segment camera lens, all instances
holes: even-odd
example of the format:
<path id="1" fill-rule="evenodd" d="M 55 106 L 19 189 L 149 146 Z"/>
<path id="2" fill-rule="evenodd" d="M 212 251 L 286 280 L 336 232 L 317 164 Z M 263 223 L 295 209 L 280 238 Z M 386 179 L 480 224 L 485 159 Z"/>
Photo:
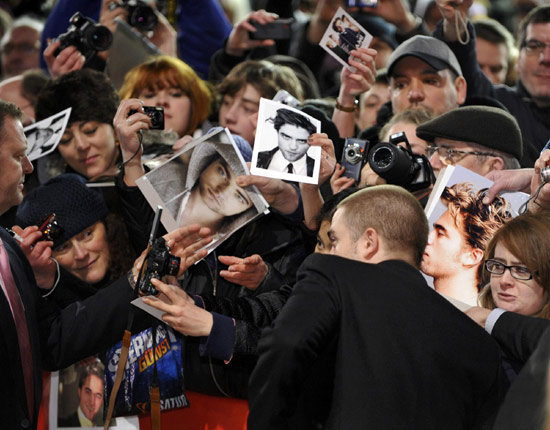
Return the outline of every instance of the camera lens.
<path id="1" fill-rule="evenodd" d="M 106 50 L 111 46 L 112 40 L 112 34 L 108 28 L 103 26 L 95 26 L 87 37 L 88 45 L 97 51 L 102 51 Z"/>
<path id="2" fill-rule="evenodd" d="M 376 149 L 372 154 L 371 159 L 374 163 L 377 168 L 382 169 L 386 169 L 391 165 L 394 158 L 394 154 L 391 148 L 387 146 L 383 146 Z"/>
<path id="3" fill-rule="evenodd" d="M 158 19 L 154 12 L 152 8 L 148 6 L 136 6 L 129 17 L 128 20 L 131 26 L 135 27 L 143 31 L 150 31 L 154 29 L 157 25 Z"/>
<path id="4" fill-rule="evenodd" d="M 362 158 L 361 148 L 359 145 L 355 144 L 351 144 L 346 148 L 345 153 L 345 160 L 350 164 L 356 164 L 361 161 L 363 157 Z"/>
<path id="5" fill-rule="evenodd" d="M 542 168 L 540 172 L 541 182 L 545 183 L 550 181 L 550 166 L 545 166 L 547 167 Z"/>

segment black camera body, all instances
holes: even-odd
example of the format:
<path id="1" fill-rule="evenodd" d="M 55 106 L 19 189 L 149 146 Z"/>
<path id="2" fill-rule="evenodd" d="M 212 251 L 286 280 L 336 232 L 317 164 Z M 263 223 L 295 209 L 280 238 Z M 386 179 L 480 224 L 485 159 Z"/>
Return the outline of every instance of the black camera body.
<path id="1" fill-rule="evenodd" d="M 141 31 L 145 32 L 154 30 L 158 22 L 158 18 L 153 9 L 145 1 L 139 0 L 123 0 L 120 4 L 120 6 L 126 9 L 128 13 L 127 21 L 129 25 Z"/>
<path id="2" fill-rule="evenodd" d="M 151 120 L 151 125 L 150 130 L 163 130 L 165 126 L 164 108 L 156 106 L 143 106 L 143 113 L 148 116 Z M 132 115 L 138 112 L 137 110 L 130 110 L 128 116 Z"/>
<path id="3" fill-rule="evenodd" d="M 146 258 L 146 266 L 144 271 L 141 276 L 139 284 L 139 293 L 142 295 L 158 295 L 159 291 L 155 288 L 151 282 L 152 279 L 160 279 L 167 275 L 171 275 L 176 276 L 179 270 L 181 258 L 171 254 L 169 249 L 167 246 L 164 238 L 160 237 L 155 239 Z"/>
<path id="4" fill-rule="evenodd" d="M 45 216 L 39 221 L 38 226 L 39 230 L 42 234 L 38 241 L 48 240 L 46 241 L 54 241 L 63 234 L 63 228 L 58 224 L 56 213 L 52 213 Z"/>
<path id="5" fill-rule="evenodd" d="M 62 50 L 70 46 L 75 46 L 77 50 L 81 52 L 87 60 L 94 56 L 97 52 L 109 49 L 113 40 L 112 34 L 108 28 L 102 25 L 98 24 L 90 18 L 83 16 L 80 12 L 76 12 L 70 19 L 70 24 L 66 33 L 61 34 L 58 38 L 60 45 L 53 54 L 57 57 Z"/>
<path id="6" fill-rule="evenodd" d="M 369 142 L 370 141 L 352 138 L 346 138 L 340 164 L 345 167 L 344 176 L 355 179 L 356 184 L 359 181 L 362 168 L 366 162 L 368 151 Z"/>
<path id="7" fill-rule="evenodd" d="M 428 188 L 435 182 L 435 176 L 428 159 L 425 155 L 417 155 L 413 153 L 407 138 L 405 132 L 399 132 L 390 136 L 390 142 L 382 142 L 374 146 L 370 151 L 368 161 L 373 171 L 385 180 L 389 184 L 398 185 L 403 187 L 412 192 Z M 401 142 L 406 142 L 406 149 L 396 145 Z"/>
<path id="8" fill-rule="evenodd" d="M 294 21 L 293 17 L 285 19 L 278 19 L 272 22 L 263 25 L 253 20 L 249 20 L 251 25 L 256 28 L 256 32 L 249 32 L 250 39 L 255 40 L 264 40 L 268 39 L 277 40 L 287 40 L 291 38 L 292 34 L 291 26 Z"/>

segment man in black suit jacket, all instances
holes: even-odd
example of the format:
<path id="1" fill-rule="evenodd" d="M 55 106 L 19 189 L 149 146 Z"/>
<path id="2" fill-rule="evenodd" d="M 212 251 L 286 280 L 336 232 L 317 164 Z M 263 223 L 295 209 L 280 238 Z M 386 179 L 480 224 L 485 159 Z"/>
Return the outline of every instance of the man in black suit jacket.
<path id="1" fill-rule="evenodd" d="M 401 188 L 388 185 L 365 189 L 345 199 L 334 214 L 329 235 L 333 243 L 332 256 L 312 254 L 302 265 L 293 293 L 272 326 L 264 331 L 259 347 L 260 357 L 250 380 L 248 429 L 291 429 L 290 418 L 304 412 L 296 409 L 306 380 L 328 378 L 326 373 L 312 375 L 311 369 L 322 359 L 330 356 L 334 376 L 332 393 L 324 393 L 325 398 L 332 396 L 325 428 L 334 429 L 478 429 L 493 418 L 501 399 L 504 380 L 498 346 L 482 329 L 428 286 L 418 270 L 427 238 L 428 224 L 420 205 L 412 195 Z M 335 341 L 335 349 L 326 348 Z"/>
<path id="2" fill-rule="evenodd" d="M 9 258 L 9 269 L 15 285 L 9 301 L 5 277 L 0 276 L 0 378 L 0 420 L 4 429 L 36 429 L 42 389 L 42 368 L 53 370 L 66 367 L 76 361 L 92 355 L 111 346 L 122 338 L 134 292 L 126 276 L 84 301 L 74 303 L 61 310 L 51 301 L 40 296 L 52 287 L 55 274 L 55 264 L 49 258 L 52 242 L 37 241 L 41 236 L 36 227 L 29 227 L 20 233 L 22 241 L 19 245 L 4 228 L 0 228 L 0 252 Z M 26 141 L 21 122 L 21 110 L 12 104 L 0 101 L 0 215 L 22 200 L 24 175 L 32 172 L 32 166 L 26 155 Z M 204 256 L 205 252 L 193 252 L 209 242 L 208 233 L 196 226 L 177 230 L 169 235 L 174 241 L 171 246 L 171 252 L 182 257 L 181 271 Z M 18 326 L 16 320 L 17 311 L 12 308 L 13 303 L 22 304 L 24 310 Z M 206 239 L 195 245 L 191 245 L 198 235 Z M 142 317 L 138 329 L 142 330 L 145 323 Z M 17 330 L 26 325 L 23 334 Z M 31 268 L 27 255 L 33 264 Z M 138 270 L 134 264 L 134 274 Z M 30 344 L 30 348 L 23 347 Z"/>
<path id="3" fill-rule="evenodd" d="M 274 128 L 277 132 L 278 146 L 268 151 L 258 152 L 257 167 L 261 168 L 306 176 L 313 176 L 314 159 L 308 156 L 307 152 L 309 148 L 308 139 L 310 135 L 316 132 L 316 128 L 312 122 L 303 114 L 298 113 L 286 108 L 279 108 L 276 115 L 272 120 Z"/>

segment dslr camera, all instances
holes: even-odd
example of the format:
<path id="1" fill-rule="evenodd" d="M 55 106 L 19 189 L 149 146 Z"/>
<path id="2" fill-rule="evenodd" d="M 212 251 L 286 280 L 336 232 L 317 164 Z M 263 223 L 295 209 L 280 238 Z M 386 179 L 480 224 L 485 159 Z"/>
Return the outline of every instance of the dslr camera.
<path id="1" fill-rule="evenodd" d="M 143 32 L 151 31 L 155 28 L 158 22 L 158 18 L 153 9 L 143 0 L 123 0 L 119 6 L 125 8 L 128 13 L 127 21 L 129 25 Z"/>
<path id="2" fill-rule="evenodd" d="M 98 24 L 90 18 L 83 16 L 80 12 L 76 12 L 70 19 L 70 24 L 66 33 L 61 34 L 58 38 L 60 45 L 54 53 L 54 56 L 58 56 L 61 51 L 69 46 L 75 46 L 84 56 L 88 60 L 98 52 L 109 49 L 113 40 L 112 34 L 108 28 L 102 25 Z"/>
<path id="3" fill-rule="evenodd" d="M 341 165 L 345 167 L 344 176 L 355 179 L 356 184 L 359 181 L 361 170 L 365 163 L 367 158 L 368 148 L 369 142 L 366 140 L 351 138 L 346 138 L 341 160 Z"/>
<path id="4" fill-rule="evenodd" d="M 54 241 L 63 234 L 63 229 L 58 223 L 57 218 L 55 213 L 52 213 L 45 216 L 40 220 L 38 224 L 39 230 L 43 235 L 37 240 L 39 241 L 45 240 L 50 241 Z"/>
<path id="5" fill-rule="evenodd" d="M 163 130 L 165 126 L 164 117 L 164 108 L 155 106 L 143 106 L 143 110 L 144 114 L 148 116 L 151 120 L 151 125 L 150 130 Z M 128 116 L 138 112 L 137 110 L 130 110 Z"/>
<path id="6" fill-rule="evenodd" d="M 399 132 L 390 136 L 390 142 L 382 142 L 376 145 L 371 149 L 368 160 L 370 166 L 374 172 L 387 181 L 388 184 L 398 185 L 403 187 L 412 192 L 428 188 L 435 182 L 435 176 L 428 159 L 425 155 L 417 155 L 413 153 L 407 138 L 405 132 Z M 407 148 L 404 148 L 396 145 L 401 142 L 405 142 Z"/>
<path id="7" fill-rule="evenodd" d="M 145 270 L 142 274 L 139 283 L 139 293 L 142 295 L 158 295 L 159 291 L 155 288 L 151 282 L 152 279 L 160 279 L 167 275 L 171 275 L 176 276 L 180 266 L 180 257 L 175 256 L 170 253 L 164 238 L 160 237 L 154 240 L 152 244 L 149 252 L 146 258 L 146 263 Z"/>

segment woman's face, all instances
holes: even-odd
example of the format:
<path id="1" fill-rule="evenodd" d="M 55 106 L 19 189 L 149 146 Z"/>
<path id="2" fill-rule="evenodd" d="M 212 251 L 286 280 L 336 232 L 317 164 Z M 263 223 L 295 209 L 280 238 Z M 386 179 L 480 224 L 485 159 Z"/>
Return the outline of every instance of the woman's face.
<path id="1" fill-rule="evenodd" d="M 182 137 L 188 128 L 191 116 L 191 100 L 180 88 L 174 87 L 166 87 L 162 89 L 148 89 L 141 92 L 137 97 L 144 101 L 147 106 L 159 106 L 164 108 L 165 122 L 165 129 L 175 131 L 178 135 L 178 137 Z"/>
<path id="2" fill-rule="evenodd" d="M 199 190 L 201 198 L 211 210 L 224 216 L 232 216 L 243 212 L 252 206 L 252 201 L 248 195 L 244 188 L 238 186 L 235 181 L 235 175 L 232 169 L 218 158 L 206 168 L 201 174 L 199 178 Z"/>
<path id="3" fill-rule="evenodd" d="M 84 121 L 73 123 L 66 129 L 59 143 L 58 149 L 61 155 L 70 167 L 78 173 L 89 179 L 100 176 L 108 172 L 116 163 L 118 152 L 115 143 L 115 137 L 113 128 L 110 124 L 102 123 L 95 121 Z"/>
<path id="4" fill-rule="evenodd" d="M 506 269 L 503 275 L 499 275 L 491 274 L 490 281 L 491 292 L 493 300 L 496 306 L 505 310 L 510 311 L 529 316 L 535 314 L 540 311 L 548 299 L 547 295 L 541 285 L 534 279 L 526 281 L 519 280 L 512 277 L 509 269 Z M 501 262 L 506 265 L 526 266 L 522 262 L 511 253 L 501 243 L 497 243 L 493 259 Z"/>
<path id="5" fill-rule="evenodd" d="M 323 220 L 320 225 L 319 230 L 317 236 L 317 241 L 314 252 L 318 253 L 325 254 L 330 254 L 332 243 L 328 235 L 328 230 L 329 232 L 332 223 L 328 220 Z"/>
<path id="6" fill-rule="evenodd" d="M 64 268 L 78 278 L 88 283 L 93 284 L 100 282 L 105 276 L 109 266 L 110 256 L 105 225 L 100 220 L 64 243 L 53 251 L 52 255 L 59 263 Z"/>

